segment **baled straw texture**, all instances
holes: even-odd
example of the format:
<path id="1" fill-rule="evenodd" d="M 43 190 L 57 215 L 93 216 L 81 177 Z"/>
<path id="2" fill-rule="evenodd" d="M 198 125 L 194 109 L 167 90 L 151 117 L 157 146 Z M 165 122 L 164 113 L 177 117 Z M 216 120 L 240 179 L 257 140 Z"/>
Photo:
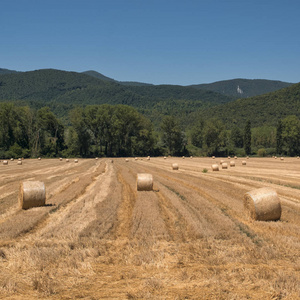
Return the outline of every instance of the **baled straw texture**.
<path id="1" fill-rule="evenodd" d="M 58 160 L 62 161 L 64 159 L 61 158 Z"/>
<path id="2" fill-rule="evenodd" d="M 18 165 L 22 165 L 22 161 L 18 161 L 17 164 Z"/>
<path id="3" fill-rule="evenodd" d="M 242 165 L 246 165 L 246 161 L 242 161 Z"/>
<path id="4" fill-rule="evenodd" d="M 8 161 L 6 160 L 4 160 L 3 163 L 3 165 L 8 165 Z"/>
<path id="5" fill-rule="evenodd" d="M 274 189 L 268 187 L 256 189 L 246 193 L 244 196 L 244 207 L 247 212 L 252 219 L 262 221 L 275 221 L 280 219 L 281 215 L 281 206 L 280 201 L 276 192 Z"/>
<path id="6" fill-rule="evenodd" d="M 37 181 L 25 181 L 20 183 L 19 200 L 20 207 L 23 209 L 28 209 L 34 207 L 36 207 L 45 206 L 46 196 L 45 186 L 43 182 Z"/>
<path id="7" fill-rule="evenodd" d="M 66 159 L 66 162 L 69 162 L 69 159 Z"/>
<path id="8" fill-rule="evenodd" d="M 172 166 L 173 171 L 174 170 L 178 170 L 179 169 L 179 165 L 177 163 L 173 163 Z"/>
<path id="9" fill-rule="evenodd" d="M 235 167 L 235 161 L 230 161 L 230 167 Z"/>
<path id="10" fill-rule="evenodd" d="M 222 163 L 222 169 L 227 169 L 228 168 L 228 164 L 226 163 Z"/>
<path id="11" fill-rule="evenodd" d="M 76 159 L 75 158 L 74 163 L 78 163 L 78 160 Z"/>
<path id="12" fill-rule="evenodd" d="M 215 156 L 212 156 L 212 159 L 215 159 Z"/>
<path id="13" fill-rule="evenodd" d="M 219 165 L 217 164 L 212 164 L 211 169 L 212 167 L 212 171 L 219 171 Z"/>
<path id="14" fill-rule="evenodd" d="M 152 191 L 153 189 L 153 178 L 152 174 L 144 173 L 138 173 L 137 176 L 137 191 Z"/>
<path id="15" fill-rule="evenodd" d="M 225 161 L 224 160 L 220 160 L 220 164 L 222 165 Z"/>

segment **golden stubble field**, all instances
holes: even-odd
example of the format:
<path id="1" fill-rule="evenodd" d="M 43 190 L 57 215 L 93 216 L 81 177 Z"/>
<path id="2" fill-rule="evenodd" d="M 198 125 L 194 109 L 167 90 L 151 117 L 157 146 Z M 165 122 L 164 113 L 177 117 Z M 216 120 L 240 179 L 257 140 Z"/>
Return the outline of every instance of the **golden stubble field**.
<path id="1" fill-rule="evenodd" d="M 57 159 L 25 160 L 21 166 L 11 160 L 7 166 L 0 164 L 0 298 L 11 299 L 258 299 L 300 299 L 300 159 L 286 157 L 283 161 L 270 158 L 249 158 L 246 166 L 242 166 L 242 157 L 235 160 L 236 166 L 217 172 L 211 172 L 211 163 L 219 163 L 220 158 L 172 158 L 130 159 L 119 158 L 115 159 L 79 159 L 78 163 L 62 161 Z M 274 188 L 280 197 L 282 208 L 281 220 L 276 222 L 251 221 L 243 209 L 243 195 L 253 189 L 266 186 Z M 37 180 L 45 182 L 47 199 L 46 206 L 27 210 L 20 210 L 18 204 L 19 184 L 25 180 Z M 151 173 L 154 178 L 154 190 L 149 192 L 136 192 L 136 173 Z M 171 163 L 179 163 L 179 171 L 171 170 Z M 202 172 L 204 168 L 208 169 L 207 173 Z"/>

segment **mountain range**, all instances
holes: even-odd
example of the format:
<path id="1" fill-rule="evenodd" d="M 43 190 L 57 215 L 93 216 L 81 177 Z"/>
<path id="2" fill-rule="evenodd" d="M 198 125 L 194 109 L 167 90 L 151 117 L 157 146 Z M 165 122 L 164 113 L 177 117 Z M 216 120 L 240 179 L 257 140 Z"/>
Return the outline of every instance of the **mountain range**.
<path id="1" fill-rule="evenodd" d="M 299 109 L 300 85 L 279 81 L 256 79 L 257 80 L 241 79 L 226 80 L 212 83 L 186 86 L 174 85 L 155 85 L 137 82 L 123 82 L 115 80 L 95 71 L 77 72 L 70 72 L 52 69 L 47 69 L 25 72 L 21 72 L 5 69 L 0 69 L 0 101 L 13 101 L 21 105 L 29 105 L 36 108 L 48 106 L 60 117 L 67 120 L 68 112 L 76 105 L 83 106 L 97 104 L 126 104 L 134 107 L 147 116 L 157 125 L 164 115 L 174 115 L 178 117 L 183 126 L 187 126 L 199 117 L 217 117 L 221 119 L 229 126 L 234 123 L 242 125 L 248 117 L 257 126 L 264 124 L 274 124 L 278 119 L 290 114 L 300 115 Z"/>

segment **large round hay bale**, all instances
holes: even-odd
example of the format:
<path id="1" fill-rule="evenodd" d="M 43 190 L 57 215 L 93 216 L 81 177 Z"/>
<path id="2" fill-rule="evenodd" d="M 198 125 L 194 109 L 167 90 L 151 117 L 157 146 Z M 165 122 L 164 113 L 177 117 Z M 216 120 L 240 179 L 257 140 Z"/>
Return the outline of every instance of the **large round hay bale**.
<path id="1" fill-rule="evenodd" d="M 228 164 L 226 163 L 222 163 L 222 169 L 227 169 L 228 168 Z"/>
<path id="2" fill-rule="evenodd" d="M 22 165 L 22 161 L 18 161 L 17 164 L 18 165 Z"/>
<path id="3" fill-rule="evenodd" d="M 152 174 L 144 173 L 138 173 L 137 176 L 137 191 L 149 191 L 153 190 L 153 178 Z"/>
<path id="4" fill-rule="evenodd" d="M 178 170 L 179 169 L 179 165 L 177 163 L 173 163 L 172 166 L 173 171 L 174 170 Z"/>
<path id="5" fill-rule="evenodd" d="M 242 165 L 246 165 L 246 161 L 244 159 L 242 162 Z"/>
<path id="6" fill-rule="evenodd" d="M 235 161 L 230 161 L 230 167 L 235 167 Z"/>
<path id="7" fill-rule="evenodd" d="M 220 165 L 222 165 L 225 161 L 224 160 L 220 160 Z"/>
<path id="8" fill-rule="evenodd" d="M 3 163 L 3 165 L 8 165 L 8 161 L 6 160 L 4 160 Z"/>
<path id="9" fill-rule="evenodd" d="M 219 165 L 217 164 L 212 164 L 211 169 L 212 167 L 212 171 L 219 171 Z"/>
<path id="10" fill-rule="evenodd" d="M 268 187 L 256 189 L 246 193 L 244 196 L 244 207 L 245 209 L 252 219 L 262 221 L 275 221 L 280 219 L 281 215 L 281 206 L 279 198 L 275 190 Z"/>
<path id="11" fill-rule="evenodd" d="M 34 207 L 44 206 L 45 205 L 46 197 L 46 192 L 44 183 L 39 181 L 25 181 L 20 183 L 19 200 L 20 207 L 23 209 L 28 209 Z"/>

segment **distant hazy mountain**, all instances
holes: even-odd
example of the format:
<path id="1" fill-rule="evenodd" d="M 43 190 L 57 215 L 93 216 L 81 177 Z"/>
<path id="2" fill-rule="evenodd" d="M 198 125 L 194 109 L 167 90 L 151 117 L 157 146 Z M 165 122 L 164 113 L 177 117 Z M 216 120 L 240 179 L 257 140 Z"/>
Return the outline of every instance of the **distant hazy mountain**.
<path id="1" fill-rule="evenodd" d="M 118 83 L 122 85 L 133 86 L 152 86 L 152 84 L 145 83 L 132 81 L 118 81 L 103 75 L 103 74 L 100 73 L 92 70 L 89 71 L 86 71 L 81 73 L 86 74 L 93 77 L 103 80 L 108 81 L 112 81 Z"/>
<path id="2" fill-rule="evenodd" d="M 238 98 L 244 98 L 251 97 L 264 94 L 278 90 L 290 86 L 294 83 L 288 83 L 286 82 L 269 80 L 259 79 L 250 80 L 248 79 L 233 79 L 231 80 L 219 81 L 214 83 L 193 85 L 191 86 L 195 88 L 208 90 L 231 96 Z"/>
<path id="3" fill-rule="evenodd" d="M 0 68 L 0 75 L 5 74 L 17 73 L 17 71 L 5 69 L 4 68 Z"/>

